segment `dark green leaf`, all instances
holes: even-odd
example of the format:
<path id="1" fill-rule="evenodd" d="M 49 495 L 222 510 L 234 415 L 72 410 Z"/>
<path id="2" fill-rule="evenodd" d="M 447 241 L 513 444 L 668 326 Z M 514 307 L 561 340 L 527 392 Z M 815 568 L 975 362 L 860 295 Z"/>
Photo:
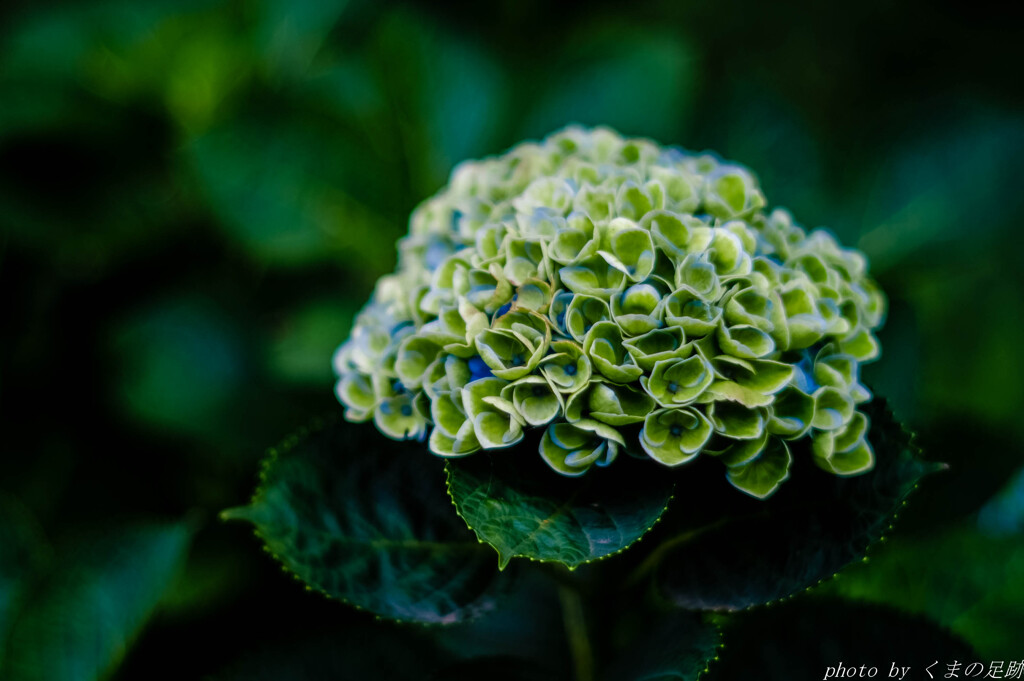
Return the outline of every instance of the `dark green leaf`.
<path id="1" fill-rule="evenodd" d="M 88 681 L 104 678 L 115 668 L 177 574 L 188 548 L 191 532 L 184 524 L 127 527 L 95 541 L 80 541 L 73 547 L 59 553 L 54 569 L 22 610 L 7 641 L 6 681 Z"/>
<path id="2" fill-rule="evenodd" d="M 641 613 L 635 611 L 629 614 L 638 620 L 636 628 L 615 662 L 603 677 L 611 681 L 666 681 L 672 679 L 694 681 L 706 670 L 720 643 L 720 633 L 700 615 L 691 612 Z"/>
<path id="3" fill-rule="evenodd" d="M 927 679 L 925 668 L 938 661 L 931 671 L 937 679 L 946 673 L 946 664 L 958 661 L 965 665 L 977 659 L 970 647 L 950 633 L 924 618 L 909 616 L 887 608 L 828 599 L 800 598 L 780 606 L 737 614 L 729 619 L 724 630 L 724 652 L 702 681 L 788 681 L 826 678 L 827 669 L 833 668 L 832 678 L 838 678 L 838 665 L 842 662 L 844 669 L 865 665 L 864 679 L 872 666 L 877 667 L 873 679 L 900 678 L 899 674 L 891 675 L 893 665 L 910 668 L 904 679 Z"/>
<path id="4" fill-rule="evenodd" d="M 822 593 L 897 607 L 906 612 L 928 616 L 962 636 L 989 660 L 1014 657 L 1020 649 L 1020 632 L 1024 630 L 1024 536 L 1018 533 L 1005 536 L 988 536 L 969 526 L 962 526 L 953 530 L 922 537 L 899 538 L 874 551 L 869 563 L 852 567 L 838 579 L 822 587 Z"/>
<path id="5" fill-rule="evenodd" d="M 503 569 L 514 556 L 561 563 L 571 568 L 620 552 L 641 538 L 661 516 L 672 494 L 672 483 L 652 461 L 636 461 L 622 455 L 607 468 L 595 467 L 579 478 L 565 478 L 546 467 L 536 452 L 536 440 L 530 438 L 512 449 L 449 461 L 447 466 L 449 491 L 459 513 L 480 539 L 496 549 Z"/>
<path id="6" fill-rule="evenodd" d="M 554 663 L 551 670 L 560 672 L 562 679 L 571 676 L 571 662 L 563 617 L 562 607 L 555 582 L 542 570 L 524 570 L 521 578 L 517 580 L 514 588 L 495 613 L 463 626 L 430 629 L 436 645 L 452 659 L 469 660 L 479 658 L 496 658 L 513 656 L 533 660 L 544 660 Z"/>
<path id="7" fill-rule="evenodd" d="M 660 546 L 648 559 L 647 568 L 654 569 L 659 590 L 672 602 L 684 608 L 727 610 L 739 609 L 779 599 L 818 583 L 864 555 L 867 548 L 890 528 L 898 508 L 923 475 L 939 467 L 919 460 L 908 436 L 879 399 L 866 409 L 872 421 L 870 438 L 878 461 L 873 472 L 846 479 L 817 471 L 806 440 L 794 443 L 792 478 L 772 499 L 762 501 L 736 496 L 724 485 L 708 478 L 700 467 L 681 472 L 677 499 L 659 534 Z"/>
<path id="8" fill-rule="evenodd" d="M 18 610 L 25 601 L 33 576 L 37 573 L 46 556 L 46 545 L 34 521 L 20 504 L 12 499 L 0 496 L 0 670 L 3 670 L 8 634 L 15 621 Z"/>
<path id="9" fill-rule="evenodd" d="M 372 424 L 353 424 L 337 421 L 290 439 L 268 459 L 263 481 L 250 506 L 225 511 L 224 518 L 250 520 L 272 554 L 306 583 L 326 594 L 386 618 L 434 623 L 453 623 L 490 611 L 495 604 L 491 589 L 497 575 L 490 552 L 480 545 L 455 514 L 445 496 L 442 464 L 419 442 L 396 442 L 381 435 Z"/>

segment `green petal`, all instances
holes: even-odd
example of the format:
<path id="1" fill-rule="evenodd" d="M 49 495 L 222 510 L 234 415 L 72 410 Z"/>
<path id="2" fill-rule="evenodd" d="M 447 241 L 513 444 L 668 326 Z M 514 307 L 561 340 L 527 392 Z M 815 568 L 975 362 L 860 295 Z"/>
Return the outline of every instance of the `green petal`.
<path id="1" fill-rule="evenodd" d="M 766 412 L 764 408 L 748 408 L 733 402 L 723 401 L 711 403 L 708 408 L 708 415 L 716 431 L 732 439 L 747 440 L 759 438 L 762 434 L 766 425 Z"/>
<path id="2" fill-rule="evenodd" d="M 866 329 L 860 328 L 844 339 L 839 341 L 839 350 L 844 353 L 852 356 L 858 360 L 864 362 L 871 361 L 878 358 L 880 354 L 880 349 L 877 341 L 873 335 Z"/>
<path id="3" fill-rule="evenodd" d="M 548 311 L 548 318 L 554 328 L 555 332 L 564 336 L 570 335 L 566 325 L 569 306 L 575 298 L 575 294 L 571 292 L 562 290 L 558 290 L 553 294 Z"/>
<path id="4" fill-rule="evenodd" d="M 752 268 L 751 257 L 745 249 L 741 240 L 735 233 L 723 228 L 717 228 L 713 230 L 712 239 L 706 251 L 708 260 L 712 265 L 719 276 L 742 275 L 748 274 Z"/>
<path id="5" fill-rule="evenodd" d="M 455 279 L 455 289 L 472 305 L 488 314 L 492 314 L 511 300 L 513 293 L 513 287 L 501 270 L 496 264 L 492 264 L 488 270 L 478 269 L 457 272 Z"/>
<path id="6" fill-rule="evenodd" d="M 724 317 L 729 326 L 744 325 L 750 325 L 770 334 L 774 331 L 775 325 L 772 320 L 775 315 L 775 305 L 769 296 L 765 295 L 750 287 L 737 292 L 730 297 L 724 308 Z"/>
<path id="7" fill-rule="evenodd" d="M 619 383 L 628 383 L 634 381 L 642 375 L 643 371 L 635 363 L 626 351 L 622 343 L 622 336 L 619 328 L 614 322 L 599 322 L 592 327 L 585 337 L 583 347 L 593 364 L 595 369 L 608 378 Z"/>
<path id="8" fill-rule="evenodd" d="M 765 205 L 764 198 L 751 174 L 740 167 L 723 165 L 718 168 L 705 184 L 703 195 L 704 209 L 710 214 L 723 219 L 742 217 L 749 214 Z"/>
<path id="9" fill-rule="evenodd" d="M 431 419 L 435 426 L 435 431 L 439 430 L 446 435 L 453 438 L 459 433 L 464 424 L 469 421 L 463 406 L 461 393 L 446 392 L 438 395 L 431 401 Z"/>
<path id="10" fill-rule="evenodd" d="M 759 499 L 765 499 L 771 496 L 789 476 L 789 470 L 792 463 L 792 457 L 785 441 L 775 438 L 770 438 L 768 444 L 758 457 L 748 463 L 727 468 L 727 478 L 732 485 L 744 492 Z"/>
<path id="11" fill-rule="evenodd" d="M 640 335 L 662 326 L 661 314 L 662 310 L 660 305 L 661 294 L 655 286 L 646 283 L 633 285 L 611 299 L 611 310 L 614 320 L 627 335 L 634 336 Z"/>
<path id="12" fill-rule="evenodd" d="M 346 372 L 336 384 L 336 396 L 345 406 L 360 411 L 365 411 L 373 408 L 377 400 L 369 376 L 356 372 Z"/>
<path id="13" fill-rule="evenodd" d="M 399 346 L 395 364 L 395 371 L 398 377 L 408 389 L 415 388 L 420 386 L 428 366 L 435 360 L 441 350 L 439 345 L 428 339 L 416 336 L 408 336 Z"/>
<path id="14" fill-rule="evenodd" d="M 836 452 L 827 460 L 827 465 L 823 465 L 820 459 L 815 459 L 816 463 L 826 470 L 840 476 L 852 476 L 866 473 L 874 469 L 875 461 L 873 450 L 867 440 L 862 440 L 857 446 L 846 452 Z"/>
<path id="15" fill-rule="evenodd" d="M 623 385 L 593 382 L 587 392 L 586 410 L 590 418 L 614 426 L 620 426 L 642 422 L 655 406 L 654 400 L 645 393 L 627 385 Z"/>
<path id="16" fill-rule="evenodd" d="M 646 214 L 655 208 L 655 202 L 648 188 L 638 186 L 634 181 L 627 181 L 620 187 L 616 201 L 617 215 L 633 220 L 638 220 Z"/>
<path id="17" fill-rule="evenodd" d="M 690 240 L 690 229 L 684 220 L 688 216 L 682 216 L 676 213 L 665 211 L 653 211 L 644 216 L 640 223 L 642 227 L 649 229 L 656 245 L 675 259 L 681 261 L 688 253 L 687 247 Z"/>
<path id="18" fill-rule="evenodd" d="M 530 373 L 539 363 L 546 351 L 550 331 L 547 337 L 541 337 L 535 329 L 521 324 L 513 323 L 511 329 L 491 329 L 481 332 L 477 340 L 477 347 L 481 358 L 488 366 L 496 377 L 506 380 L 516 380 Z"/>
<path id="19" fill-rule="evenodd" d="M 440 457 L 453 457 L 464 456 L 480 450 L 480 444 L 476 437 L 473 423 L 465 421 L 455 436 L 449 436 L 437 428 L 432 431 L 428 443 L 429 450 Z"/>
<path id="20" fill-rule="evenodd" d="M 683 328 L 679 326 L 671 326 L 666 328 L 653 330 L 637 337 L 625 339 L 623 345 L 637 364 L 646 372 L 650 372 L 658 361 L 676 358 L 684 358 L 692 354 L 692 346 L 686 344 L 686 338 Z"/>
<path id="21" fill-rule="evenodd" d="M 598 251 L 599 255 L 611 266 L 625 274 L 631 281 L 640 282 L 647 278 L 653 270 L 655 259 L 655 250 L 651 235 L 648 231 L 637 227 L 625 227 L 612 232 L 608 239 L 609 250 Z M 617 219 L 612 221 L 612 229 L 615 229 Z M 630 225 L 629 221 L 623 221 Z"/>
<path id="22" fill-rule="evenodd" d="M 691 290 L 708 303 L 716 301 L 721 297 L 722 287 L 714 265 L 708 261 L 705 254 L 689 254 L 678 267 L 676 271 L 675 284 L 677 288 L 686 288 Z"/>
<path id="23" fill-rule="evenodd" d="M 496 411 L 494 412 L 484 412 L 477 415 L 473 420 L 474 433 L 483 448 L 491 449 L 508 447 L 517 443 L 524 437 L 522 427 L 517 420 L 512 418 L 505 414 Z"/>
<path id="24" fill-rule="evenodd" d="M 406 393 L 397 396 L 384 399 L 379 402 L 374 410 L 374 423 L 381 432 L 394 439 L 415 439 L 425 435 L 427 423 L 416 411 L 413 405 L 413 395 Z"/>
<path id="25" fill-rule="evenodd" d="M 763 357 L 775 350 L 775 342 L 769 334 L 753 326 L 743 325 L 730 327 L 724 324 L 720 324 L 717 331 L 716 338 L 722 350 L 733 356 L 743 358 L 756 358 Z"/>
<path id="26" fill-rule="evenodd" d="M 725 379 L 736 383 L 750 390 L 765 395 L 771 395 L 780 391 L 790 382 L 794 373 L 794 367 L 790 364 L 773 360 L 759 359 L 753 359 L 743 360 L 723 355 L 715 358 L 713 364 L 717 373 Z"/>
<path id="27" fill-rule="evenodd" d="M 735 440 L 724 450 L 717 454 L 717 458 L 730 467 L 740 466 L 748 463 L 759 457 L 768 444 L 770 437 L 766 429 L 759 437 L 749 440 Z"/>
<path id="28" fill-rule="evenodd" d="M 502 394 L 506 399 L 510 398 L 517 412 L 527 424 L 535 426 L 544 425 L 556 418 L 562 412 L 562 400 L 559 394 L 549 382 L 543 376 L 527 376 L 504 388 Z"/>
<path id="29" fill-rule="evenodd" d="M 612 320 L 609 306 L 606 301 L 594 296 L 586 295 L 576 295 L 567 308 L 565 325 L 570 335 L 579 343 L 583 343 L 586 336 L 595 323 Z"/>
<path id="30" fill-rule="evenodd" d="M 683 406 L 696 400 L 708 387 L 714 379 L 713 369 L 708 361 L 698 352 L 684 359 L 668 359 L 657 362 L 650 376 L 641 378 L 641 385 L 661 406 L 669 408 Z"/>
<path id="31" fill-rule="evenodd" d="M 626 281 L 626 274 L 607 262 L 604 258 L 594 257 L 573 266 L 563 267 L 559 270 L 559 275 L 564 286 L 575 293 L 595 296 L 606 300 L 612 295 L 623 289 Z"/>
<path id="32" fill-rule="evenodd" d="M 549 245 L 548 252 L 550 259 L 564 266 L 574 265 L 588 259 L 596 256 L 600 243 L 595 237 L 595 232 L 593 224 L 587 216 L 581 216 L 583 221 L 578 228 L 569 227 L 559 231 Z"/>
<path id="33" fill-rule="evenodd" d="M 696 457 L 712 435 L 712 425 L 704 415 L 695 409 L 685 408 L 683 409 L 665 409 L 652 412 L 646 417 L 640 437 L 641 446 L 650 457 L 663 464 L 670 466 L 682 465 Z"/>
<path id="34" fill-rule="evenodd" d="M 669 326 L 681 326 L 689 337 L 702 337 L 714 331 L 722 314 L 722 310 L 716 306 L 704 300 L 698 292 L 690 287 L 685 286 L 678 289 L 663 300 L 665 321 Z"/>
<path id="35" fill-rule="evenodd" d="M 546 315 L 553 298 L 551 285 L 545 281 L 537 279 L 529 279 L 517 288 L 514 298 L 514 307 L 519 309 L 528 310 Z"/>
<path id="36" fill-rule="evenodd" d="M 512 284 L 518 286 L 530 279 L 535 278 L 543 279 L 547 277 L 548 269 L 546 251 L 543 240 L 538 238 L 510 238 L 506 243 L 504 275 Z"/>
<path id="37" fill-rule="evenodd" d="M 602 461 L 609 461 L 614 458 L 617 451 L 616 443 L 603 439 L 592 431 L 566 423 L 556 423 L 548 427 L 541 439 L 540 453 L 545 462 L 556 471 L 566 476 L 578 476 L 583 474 L 595 463 Z"/>
<path id="38" fill-rule="evenodd" d="M 787 387 L 777 394 L 771 407 L 770 416 L 767 427 L 770 433 L 789 439 L 795 439 L 803 436 L 812 426 L 814 416 L 815 402 L 814 398 L 795 387 Z"/>
<path id="39" fill-rule="evenodd" d="M 540 363 L 540 370 L 556 389 L 564 393 L 575 393 L 589 382 L 592 374 L 592 367 L 589 357 L 583 353 L 582 347 L 570 341 L 553 341 L 550 346 L 552 354 L 546 356 Z"/>
<path id="40" fill-rule="evenodd" d="M 823 387 L 814 392 L 815 412 L 812 424 L 816 428 L 822 430 L 837 430 L 849 422 L 853 415 L 855 407 L 853 400 L 848 393 L 833 387 Z"/>

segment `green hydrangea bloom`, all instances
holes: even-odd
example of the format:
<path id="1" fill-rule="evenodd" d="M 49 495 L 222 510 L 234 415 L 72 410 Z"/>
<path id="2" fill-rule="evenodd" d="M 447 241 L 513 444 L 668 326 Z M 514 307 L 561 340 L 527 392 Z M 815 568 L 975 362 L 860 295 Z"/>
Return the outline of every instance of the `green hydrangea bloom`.
<path id="1" fill-rule="evenodd" d="M 788 442 L 810 437 L 814 463 L 836 475 L 856 475 L 874 466 L 867 417 L 856 408 L 872 398 L 859 381 L 859 366 L 880 354 L 874 332 L 884 319 L 885 301 L 859 252 L 842 248 L 826 230 L 805 231 L 783 210 L 770 210 L 752 172 L 736 164 L 639 139 L 625 139 L 609 129 L 570 127 L 538 143 L 523 143 L 502 156 L 463 163 L 453 171 L 449 185 L 414 210 L 408 236 L 400 240 L 397 272 L 382 278 L 334 359 L 338 396 L 350 421 L 372 420 L 388 437 L 428 439 L 430 451 L 448 457 L 516 445 L 530 428 L 543 428 L 539 454 L 559 474 L 582 475 L 593 465 L 608 465 L 621 453 L 648 457 L 669 467 L 684 464 L 702 454 L 720 459 L 732 484 L 753 496 L 768 497 L 788 477 L 793 458 Z"/>

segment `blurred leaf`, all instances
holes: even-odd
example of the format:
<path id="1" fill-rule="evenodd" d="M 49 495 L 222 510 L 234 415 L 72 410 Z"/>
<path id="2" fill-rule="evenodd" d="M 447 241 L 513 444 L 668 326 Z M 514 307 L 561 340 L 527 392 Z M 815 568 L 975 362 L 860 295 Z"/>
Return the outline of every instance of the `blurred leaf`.
<path id="1" fill-rule="evenodd" d="M 257 4 L 260 11 L 260 20 L 254 32 L 256 47 L 275 75 L 302 75 L 308 70 L 331 30 L 344 12 L 348 4 L 347 0 L 339 2 L 326 3 L 315 0 L 260 0 Z"/>
<path id="2" fill-rule="evenodd" d="M 297 265 L 340 260 L 371 281 L 392 267 L 396 240 L 403 225 L 391 224 L 373 210 L 352 198 L 346 191 L 349 176 L 358 176 L 374 169 L 374 159 L 359 146 L 360 141 L 341 134 L 338 125 L 299 113 L 301 109 L 274 112 L 263 106 L 201 136 L 186 149 L 210 202 L 230 234 L 256 259 L 272 266 Z"/>
<path id="3" fill-rule="evenodd" d="M 957 120 L 951 125 L 931 130 L 917 140 L 884 156 L 884 166 L 875 175 L 875 187 L 866 200 L 862 197 L 856 199 L 864 212 L 864 232 L 858 246 L 867 252 L 877 270 L 885 270 L 910 259 L 923 249 L 942 254 L 941 259 L 947 263 L 960 262 L 969 254 L 978 255 L 1001 230 L 1014 227 L 1013 217 L 1018 215 L 1024 199 L 1015 189 L 1014 175 L 1018 159 L 1024 151 L 1024 125 L 1016 118 L 992 115 L 974 116 L 972 121 Z M 959 244 L 957 249 L 948 249 L 953 244 Z"/>
<path id="4" fill-rule="evenodd" d="M 525 126 L 524 136 L 538 137 L 573 122 L 589 125 L 608 125 L 625 134 L 650 136 L 667 143 L 678 139 L 693 110 L 696 79 L 693 56 L 689 45 L 676 34 L 669 34 L 655 30 L 632 31 L 622 25 L 584 33 L 582 44 L 566 44 L 561 62 L 551 64 L 538 82 L 546 84 Z"/>
<path id="5" fill-rule="evenodd" d="M 1002 491 L 981 508 L 978 517 L 978 526 L 983 533 L 990 536 L 997 536 L 1017 534 L 1024 535 L 1024 468 L 1020 468 L 1011 478 Z"/>
<path id="6" fill-rule="evenodd" d="M 492 146 L 496 130 L 506 114 L 510 97 L 508 75 L 477 40 L 469 40 L 422 14 L 399 10 L 384 15 L 374 36 L 374 67 L 380 86 L 398 119 L 392 129 L 381 133 L 398 137 L 406 163 L 413 196 L 418 200 L 437 190 L 458 162 L 496 151 Z"/>
<path id="7" fill-rule="evenodd" d="M 105 678 L 115 669 L 181 567 L 190 542 L 191 530 L 181 523 L 124 527 L 96 539 L 82 539 L 59 553 L 53 570 L 23 609 L 7 641 L 7 663 L 5 681 L 86 681 Z"/>
<path id="8" fill-rule="evenodd" d="M 892 665 L 911 668 L 904 679 L 924 679 L 926 666 L 939 662 L 932 671 L 937 679 L 946 672 L 946 664 L 958 660 L 965 664 L 977 659 L 970 647 L 953 634 L 927 620 L 878 606 L 848 603 L 832 599 L 815 599 L 802 597 L 780 605 L 738 614 L 728 618 L 724 631 L 724 652 L 702 681 L 750 681 L 787 681 L 824 678 L 828 669 L 833 668 L 832 678 L 837 678 L 836 667 L 841 663 L 845 669 L 866 665 L 865 677 L 872 666 L 877 668 L 873 678 L 901 678 L 891 676 Z"/>
<path id="9" fill-rule="evenodd" d="M 447 624 L 469 619 L 495 609 L 493 590 L 497 576 L 490 554 L 463 525 L 445 497 L 442 464 L 422 443 L 393 441 L 380 434 L 371 423 L 355 424 L 338 421 L 287 440 L 281 450 L 272 450 L 260 486 L 251 505 L 223 512 L 224 518 L 253 521 L 268 550 L 301 579 L 326 594 L 391 619 Z"/>
<path id="10" fill-rule="evenodd" d="M 453 659 L 508 658 L 513 656 L 533 660 L 545 660 L 552 664 L 552 671 L 560 672 L 562 679 L 571 676 L 570 658 L 557 586 L 549 576 L 538 570 L 524 570 L 514 586 L 504 598 L 495 612 L 486 617 L 462 625 L 431 630 L 435 644 Z"/>
<path id="11" fill-rule="evenodd" d="M 941 411 L 929 425 L 922 429 L 918 443 L 931 459 L 942 459 L 948 466 L 948 474 L 934 477 L 915 494 L 913 501 L 900 515 L 900 532 L 921 533 L 933 532 L 937 527 L 952 525 L 976 514 L 1014 477 L 1022 460 L 1020 442 L 1013 434 L 997 428 L 964 427 L 962 413 Z"/>
<path id="12" fill-rule="evenodd" d="M 675 611 L 668 613 L 642 613 L 643 621 L 639 622 L 630 639 L 622 645 L 618 658 L 603 676 L 610 681 L 667 681 L 671 679 L 694 681 L 705 672 L 720 643 L 720 636 L 717 629 L 696 613 Z M 634 618 L 640 613 L 631 613 Z"/>
<path id="13" fill-rule="evenodd" d="M 857 477 L 843 478 L 813 471 L 808 439 L 794 443 L 794 469 L 790 481 L 773 497 L 764 501 L 727 495 L 723 489 L 712 489 L 697 475 L 687 484 L 679 483 L 675 501 L 660 530 L 674 532 L 674 536 L 659 535 L 660 543 L 640 571 L 653 570 L 660 592 L 678 607 L 693 609 L 736 610 L 779 599 L 821 582 L 865 554 L 866 548 L 888 531 L 903 500 L 925 474 L 938 468 L 919 459 L 909 437 L 878 397 L 865 410 L 872 422 L 869 438 L 875 451 L 876 465 L 873 471 Z"/>
<path id="14" fill-rule="evenodd" d="M 561 563 L 571 568 L 618 553 L 640 539 L 662 515 L 672 495 L 672 483 L 649 462 L 638 462 L 622 457 L 607 469 L 594 468 L 579 478 L 567 478 L 547 468 L 536 453 L 536 439 L 528 439 L 509 450 L 449 460 L 447 466 L 449 492 L 460 515 L 481 540 L 491 545 L 498 552 L 500 565 L 503 569 L 513 557 L 520 556 L 536 560 Z"/>
<path id="15" fill-rule="evenodd" d="M 820 150 L 803 113 L 773 91 L 766 91 L 755 83 L 729 79 L 730 93 L 728 103 L 723 103 L 723 109 L 730 111 L 731 115 L 715 116 L 711 123 L 714 127 L 715 137 L 723 140 L 723 147 L 716 149 L 726 158 L 733 159 L 751 168 L 756 174 L 763 190 L 772 205 L 787 207 L 798 222 L 816 227 L 818 218 L 829 219 L 832 226 L 838 227 L 832 220 L 842 219 L 842 214 L 827 215 L 826 211 L 838 212 L 830 202 L 823 186 L 825 176 Z"/>
<path id="16" fill-rule="evenodd" d="M 331 357 L 341 341 L 348 337 L 351 323 L 359 308 L 355 301 L 348 299 L 314 301 L 294 311 L 284 322 L 270 349 L 269 366 L 276 375 L 290 382 L 315 385 L 322 387 L 332 384 L 334 375 L 331 368 Z"/>
<path id="17" fill-rule="evenodd" d="M 867 565 L 852 568 L 833 583 L 822 588 L 823 593 L 889 605 L 911 613 L 928 616 L 962 636 L 985 658 L 998 659 L 1019 654 L 1020 632 L 1024 630 L 1024 535 L 992 537 L 984 535 L 974 528 L 962 526 L 938 534 L 922 537 L 905 537 L 887 544 L 875 554 Z"/>
<path id="18" fill-rule="evenodd" d="M 6 642 L 19 610 L 25 601 L 33 582 L 48 554 L 46 542 L 36 524 L 24 507 L 11 498 L 0 496 L 0 673 L 4 668 L 4 660 L 6 653 Z"/>
<path id="19" fill-rule="evenodd" d="M 122 374 L 119 396 L 123 407 L 134 416 L 152 425 L 196 435 L 207 435 L 221 431 L 225 414 L 242 383 L 244 362 L 239 338 L 222 313 L 206 301 L 182 299 L 159 304 L 124 322 L 113 338 L 113 350 L 119 358 Z"/>

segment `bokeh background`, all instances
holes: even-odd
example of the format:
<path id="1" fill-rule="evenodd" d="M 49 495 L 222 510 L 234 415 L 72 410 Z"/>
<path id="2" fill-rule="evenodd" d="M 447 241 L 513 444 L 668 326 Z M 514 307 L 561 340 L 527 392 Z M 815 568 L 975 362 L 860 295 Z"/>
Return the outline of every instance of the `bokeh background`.
<path id="1" fill-rule="evenodd" d="M 1024 417 L 1024 307 L 1022 22 L 983 2 L 703 3 L 540 2 L 536 0 L 455 3 L 286 0 L 39 2 L 7 0 L 0 11 L 0 438 L 0 672 L 42 679 L 198 678 L 219 673 L 258 651 L 312 638 L 346 622 L 353 641 L 372 619 L 306 593 L 262 554 L 246 527 L 221 524 L 215 514 L 248 499 L 263 451 L 312 417 L 335 411 L 329 358 L 380 274 L 390 271 L 412 207 L 441 187 L 458 160 L 495 153 L 573 122 L 604 125 L 692 149 L 713 149 L 756 170 L 771 204 L 787 206 L 808 228 L 827 224 L 845 243 L 864 249 L 891 302 L 881 358 L 865 377 L 917 433 L 929 458 L 950 463 L 950 471 L 925 483 L 889 541 L 827 589 L 831 595 L 858 598 L 929 618 L 974 645 L 980 659 L 1024 659 Z"/>

